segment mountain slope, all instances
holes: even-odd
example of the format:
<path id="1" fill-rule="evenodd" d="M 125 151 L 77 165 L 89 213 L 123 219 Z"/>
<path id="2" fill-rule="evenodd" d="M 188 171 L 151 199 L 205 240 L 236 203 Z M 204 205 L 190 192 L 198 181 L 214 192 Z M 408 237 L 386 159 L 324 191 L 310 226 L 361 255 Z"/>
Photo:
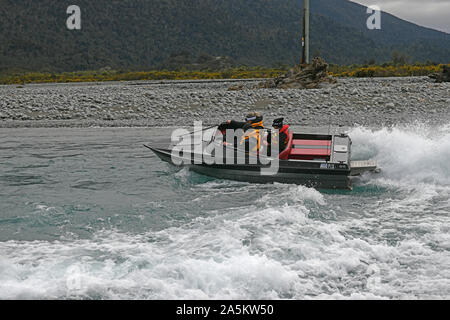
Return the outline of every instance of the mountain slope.
<path id="1" fill-rule="evenodd" d="M 293 64 L 300 59 L 302 0 L 116 0 L 76 1 L 82 12 L 82 31 L 69 31 L 66 27 L 66 8 L 74 2 L 66 0 L 3 0 L 0 13 L 0 71 L 15 69 L 43 71 L 65 71 L 98 69 L 106 66 L 125 69 L 157 67 L 172 55 L 182 52 L 188 52 L 195 56 L 205 53 L 216 56 L 229 56 L 238 64 L 254 65 Z M 311 54 L 319 53 L 329 62 L 342 64 L 359 63 L 373 59 L 379 62 L 389 61 L 395 50 L 406 53 L 412 61 L 423 61 L 450 62 L 450 35 L 415 25 L 388 14 L 382 14 L 382 30 L 369 31 L 366 27 L 367 16 L 365 7 L 346 0 L 312 0 L 311 35 Z"/>

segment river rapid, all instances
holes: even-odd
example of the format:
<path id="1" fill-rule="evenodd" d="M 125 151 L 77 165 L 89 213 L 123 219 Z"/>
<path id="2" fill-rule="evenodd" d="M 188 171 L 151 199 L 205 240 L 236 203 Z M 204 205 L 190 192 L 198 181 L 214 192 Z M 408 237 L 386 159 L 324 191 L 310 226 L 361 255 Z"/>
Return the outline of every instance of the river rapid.
<path id="1" fill-rule="evenodd" d="M 173 128 L 0 128 L 0 299 L 449 299 L 450 292 L 450 123 L 434 125 L 418 123 L 376 127 L 352 126 L 347 129 L 353 141 L 353 160 L 375 158 L 383 171 L 356 179 L 352 191 L 318 190 L 297 185 L 279 184 L 262 185 L 215 179 L 173 167 L 161 161 L 142 145 L 148 141 L 167 138 Z"/>

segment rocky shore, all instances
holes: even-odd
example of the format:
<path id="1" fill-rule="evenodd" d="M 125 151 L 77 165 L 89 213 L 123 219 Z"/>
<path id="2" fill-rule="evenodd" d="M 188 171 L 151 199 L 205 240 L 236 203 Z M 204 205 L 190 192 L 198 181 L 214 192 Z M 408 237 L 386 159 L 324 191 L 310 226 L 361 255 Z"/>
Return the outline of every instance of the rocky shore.
<path id="1" fill-rule="evenodd" d="M 435 123 L 450 123 L 450 83 L 436 83 L 427 77 L 410 77 L 408 78 L 378 78 L 340 79 L 326 88 L 305 90 L 297 89 L 252 89 L 258 81 L 242 82 L 243 90 L 233 91 L 226 90 L 234 83 L 225 81 L 219 82 L 194 82 L 143 83 L 130 82 L 75 84 L 42 84 L 19 86 L 0 86 L 0 127 L 137 127 L 192 126 L 194 121 L 202 120 L 206 126 L 216 124 L 226 119 L 235 119 L 240 120 L 245 113 L 252 110 L 261 112 L 269 123 L 274 117 L 284 116 L 288 122 L 294 125 L 310 126 L 333 125 L 352 126 L 356 124 L 371 126 L 379 126 L 413 122 L 417 120 Z"/>

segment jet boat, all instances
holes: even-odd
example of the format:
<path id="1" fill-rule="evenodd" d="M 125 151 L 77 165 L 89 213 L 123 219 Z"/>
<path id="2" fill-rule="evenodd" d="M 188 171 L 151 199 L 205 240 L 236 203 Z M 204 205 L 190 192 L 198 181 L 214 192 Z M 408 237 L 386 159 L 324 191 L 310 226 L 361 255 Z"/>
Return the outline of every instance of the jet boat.
<path id="1" fill-rule="evenodd" d="M 161 160 L 177 165 L 187 166 L 191 170 L 198 173 L 217 178 L 256 183 L 288 183 L 305 185 L 310 187 L 332 189 L 352 189 L 352 176 L 357 176 L 369 171 L 377 171 L 377 164 L 375 160 L 357 161 L 351 161 L 351 150 L 352 142 L 350 137 L 345 133 L 337 134 L 319 134 L 297 133 L 291 132 L 286 147 L 275 160 L 269 158 L 263 163 L 259 160 L 252 164 L 247 161 L 242 164 L 224 162 L 220 164 L 216 163 L 210 163 L 204 160 L 194 162 L 195 157 L 202 159 L 199 154 L 191 150 L 178 155 L 173 153 L 173 147 L 163 148 L 145 145 L 157 155 Z M 276 159 L 278 170 L 275 174 L 267 175 L 261 174 L 261 169 L 270 167 Z M 213 137 L 208 143 L 222 143 L 222 141 L 217 142 Z"/>

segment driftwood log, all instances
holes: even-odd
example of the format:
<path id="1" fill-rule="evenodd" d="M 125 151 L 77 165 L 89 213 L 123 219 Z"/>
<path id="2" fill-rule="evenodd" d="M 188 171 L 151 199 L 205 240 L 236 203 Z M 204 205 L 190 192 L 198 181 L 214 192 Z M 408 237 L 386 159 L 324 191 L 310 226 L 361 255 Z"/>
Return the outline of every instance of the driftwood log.
<path id="1" fill-rule="evenodd" d="M 436 83 L 449 82 L 450 82 L 450 67 L 444 64 L 442 72 L 429 75 L 429 77 L 436 80 Z"/>
<path id="2" fill-rule="evenodd" d="M 297 65 L 282 76 L 262 82 L 257 85 L 257 88 L 269 88 L 292 89 L 314 89 L 319 88 L 324 84 L 331 84 L 337 81 L 328 74 L 328 64 L 320 57 L 313 58 L 312 64 Z"/>

